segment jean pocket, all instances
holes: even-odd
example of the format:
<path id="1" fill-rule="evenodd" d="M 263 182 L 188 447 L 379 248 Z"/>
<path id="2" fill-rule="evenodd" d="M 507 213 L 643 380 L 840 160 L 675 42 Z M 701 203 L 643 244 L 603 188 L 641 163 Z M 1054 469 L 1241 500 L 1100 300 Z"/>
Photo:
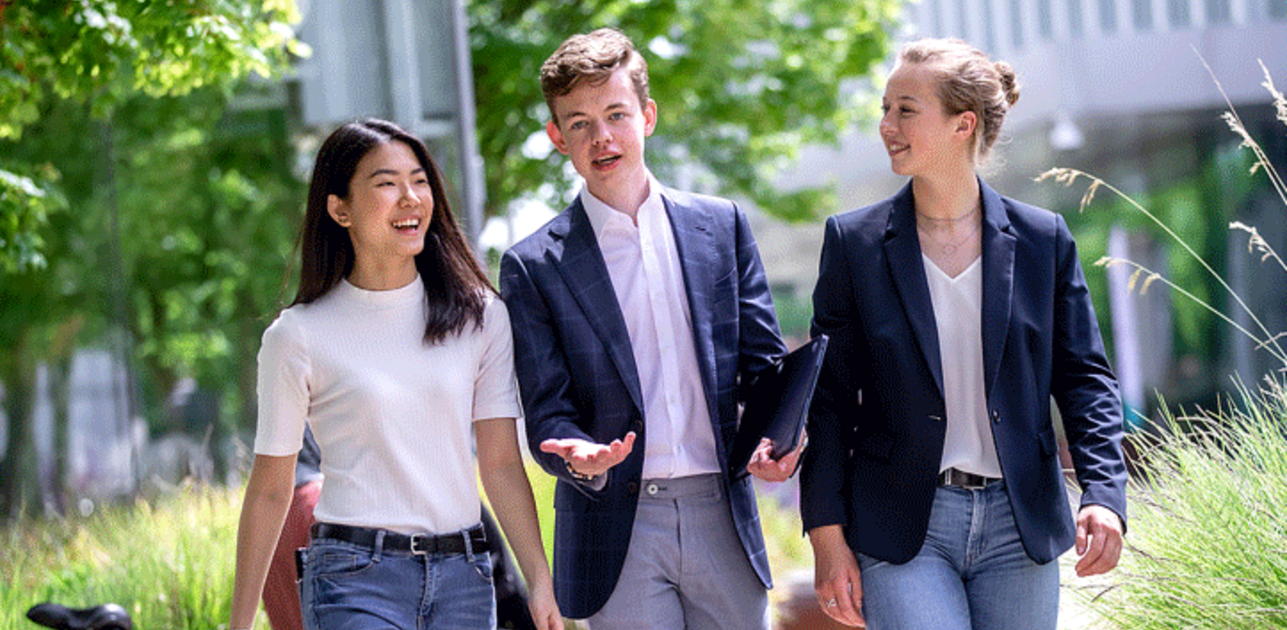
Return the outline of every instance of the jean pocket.
<path id="1" fill-rule="evenodd" d="M 326 545 L 316 547 L 307 551 L 307 561 L 311 568 L 313 576 L 319 578 L 332 578 L 345 577 L 359 574 L 370 568 L 374 563 L 372 551 L 358 548 L 349 548 Z"/>
<path id="2" fill-rule="evenodd" d="M 490 554 L 486 552 L 474 552 L 469 562 L 479 577 L 489 584 L 493 584 L 493 572 L 494 570 Z"/>

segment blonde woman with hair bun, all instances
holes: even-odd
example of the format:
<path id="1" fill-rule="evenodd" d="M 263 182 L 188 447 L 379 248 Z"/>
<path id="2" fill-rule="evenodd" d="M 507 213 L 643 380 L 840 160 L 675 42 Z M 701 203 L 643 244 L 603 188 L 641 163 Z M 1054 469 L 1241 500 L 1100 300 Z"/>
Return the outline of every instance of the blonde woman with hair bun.
<path id="1" fill-rule="evenodd" d="M 959 40 L 913 41 L 903 49 L 883 95 L 880 134 L 894 172 L 911 180 L 890 199 L 827 219 L 811 332 L 832 337 L 809 421 L 811 444 L 802 468 L 802 517 L 815 553 L 815 592 L 825 613 L 843 624 L 882 630 L 1055 630 L 1059 595 L 1058 555 L 1076 546 L 1078 575 L 1096 575 L 1114 569 L 1124 543 L 1127 474 L 1122 453 L 1122 407 L 1071 234 L 1060 215 L 999 195 L 978 176 L 1020 91 L 1014 70 Z M 1050 401 L 1058 404 L 1082 495 L 1075 518 L 1065 492 Z"/>

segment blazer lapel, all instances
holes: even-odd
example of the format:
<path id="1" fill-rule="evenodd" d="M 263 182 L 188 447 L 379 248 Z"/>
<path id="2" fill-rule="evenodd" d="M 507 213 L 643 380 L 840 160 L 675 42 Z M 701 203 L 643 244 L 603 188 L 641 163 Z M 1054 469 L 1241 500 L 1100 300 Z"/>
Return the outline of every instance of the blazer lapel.
<path id="1" fill-rule="evenodd" d="M 982 256 L 983 272 L 982 303 L 982 343 L 985 384 L 985 391 L 989 399 L 999 372 L 1002 354 L 1010 321 L 1013 293 L 1016 238 L 1011 232 L 1007 213 L 1000 195 L 980 180 L 984 220 L 982 231 Z"/>
<path id="2" fill-rule="evenodd" d="M 566 218 L 562 225 L 551 226 L 551 236 L 562 237 L 548 253 L 590 326 L 605 346 L 636 407 L 642 414 L 643 407 L 640 382 L 626 325 L 591 223 L 578 198 L 561 218 Z"/>
<path id="3" fill-rule="evenodd" d="M 884 245 L 889 273 L 893 279 L 896 291 L 902 303 L 904 316 L 907 318 L 923 357 L 933 376 L 941 397 L 943 393 L 943 382 L 940 351 L 936 324 L 916 227 L 911 187 L 910 183 L 891 199 L 892 208 L 888 219 Z"/>
<path id="4" fill-rule="evenodd" d="M 717 422 L 719 417 L 715 393 L 717 389 L 715 382 L 715 350 L 712 329 L 711 305 L 715 298 L 710 262 L 714 257 L 714 238 L 711 233 L 708 216 L 678 194 L 666 188 L 662 196 L 674 236 L 684 278 L 684 284 L 689 306 L 693 339 L 709 411 L 712 422 Z M 715 430 L 716 438 L 719 441 L 719 431 Z"/>

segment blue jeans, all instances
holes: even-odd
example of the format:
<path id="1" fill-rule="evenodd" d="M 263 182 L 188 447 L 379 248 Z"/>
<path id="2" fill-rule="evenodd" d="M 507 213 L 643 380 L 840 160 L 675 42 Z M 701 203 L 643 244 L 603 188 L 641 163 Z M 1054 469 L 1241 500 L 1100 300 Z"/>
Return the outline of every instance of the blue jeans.
<path id="1" fill-rule="evenodd" d="M 858 554 L 862 582 L 864 615 L 870 630 L 1055 630 L 1059 595 L 1059 568 L 1056 560 L 1040 565 L 1029 558 L 1022 545 L 1003 482 L 995 482 L 980 490 L 939 487 L 934 498 L 926 541 L 917 556 L 905 564 L 894 564 Z"/>
<path id="2" fill-rule="evenodd" d="M 491 630 L 497 627 L 491 563 L 488 553 L 418 555 L 407 552 L 360 546 L 347 542 L 320 538 L 312 541 L 308 549 L 301 589 L 304 623 L 308 630 L 363 630 L 384 629 L 429 630 Z"/>

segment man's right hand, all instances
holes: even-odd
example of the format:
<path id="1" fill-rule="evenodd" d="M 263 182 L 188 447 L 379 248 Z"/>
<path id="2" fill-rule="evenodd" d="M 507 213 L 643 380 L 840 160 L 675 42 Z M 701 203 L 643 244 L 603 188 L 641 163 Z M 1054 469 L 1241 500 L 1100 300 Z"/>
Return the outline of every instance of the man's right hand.
<path id="1" fill-rule="evenodd" d="M 542 442 L 539 447 L 542 452 L 556 454 L 563 458 L 573 470 L 582 475 L 597 476 L 605 473 L 614 466 L 624 461 L 632 450 L 636 435 L 633 431 L 626 434 L 625 439 L 618 439 L 606 445 L 575 438 L 561 439 L 549 439 Z"/>

